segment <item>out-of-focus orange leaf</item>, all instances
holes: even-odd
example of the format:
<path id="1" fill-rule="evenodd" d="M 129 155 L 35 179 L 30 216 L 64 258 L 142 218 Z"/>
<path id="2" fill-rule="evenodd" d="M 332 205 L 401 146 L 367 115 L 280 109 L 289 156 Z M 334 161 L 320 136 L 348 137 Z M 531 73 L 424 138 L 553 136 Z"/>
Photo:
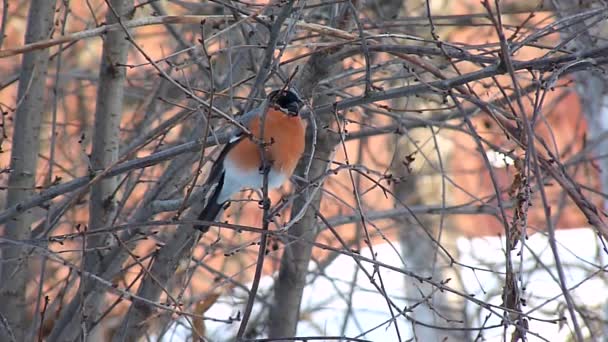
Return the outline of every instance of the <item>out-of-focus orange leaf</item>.
<path id="1" fill-rule="evenodd" d="M 194 312 L 197 316 L 201 316 L 216 302 L 220 295 L 220 293 L 212 293 L 202 301 L 199 302 L 196 306 Z M 200 340 L 205 336 L 206 330 L 205 326 L 204 321 L 201 317 L 195 317 L 193 321 L 193 332 L 192 330 L 193 341 Z"/>

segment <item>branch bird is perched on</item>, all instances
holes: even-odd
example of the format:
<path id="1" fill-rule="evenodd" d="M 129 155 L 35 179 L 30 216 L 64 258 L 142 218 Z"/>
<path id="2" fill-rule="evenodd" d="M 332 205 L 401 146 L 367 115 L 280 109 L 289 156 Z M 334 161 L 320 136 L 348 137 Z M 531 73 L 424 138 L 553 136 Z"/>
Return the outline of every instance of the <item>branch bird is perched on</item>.
<path id="1" fill-rule="evenodd" d="M 200 221 L 214 221 L 220 213 L 223 206 L 232 196 L 243 188 L 262 188 L 264 180 L 264 164 L 269 166 L 268 175 L 268 189 L 276 188 L 282 185 L 292 174 L 305 148 L 305 126 L 299 114 L 303 103 L 297 94 L 292 90 L 275 90 L 269 94 L 268 98 L 257 108 L 243 115 L 241 121 L 249 130 L 252 136 L 248 136 L 240 132 L 222 150 L 210 173 L 207 184 L 218 183 L 208 200 L 206 206 L 198 217 Z M 195 225 L 196 230 L 207 231 L 210 226 L 204 225 Z"/>

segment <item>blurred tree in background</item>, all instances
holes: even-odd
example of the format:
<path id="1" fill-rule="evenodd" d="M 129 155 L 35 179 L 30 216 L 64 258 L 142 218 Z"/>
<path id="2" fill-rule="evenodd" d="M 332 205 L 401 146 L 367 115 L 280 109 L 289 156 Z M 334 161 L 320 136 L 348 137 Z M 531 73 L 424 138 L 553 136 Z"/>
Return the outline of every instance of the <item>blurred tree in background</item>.
<path id="1" fill-rule="evenodd" d="M 554 332 L 571 341 L 599 340 L 608 336 L 606 294 L 607 280 L 608 106 L 606 81 L 608 4 L 603 1 L 546 0 L 532 1 L 353 0 L 205 1 L 162 0 L 3 1 L 0 31 L 0 202 L 0 341 L 161 340 L 296 340 L 294 336 L 324 340 L 367 340 L 378 333 L 393 341 L 551 340 Z M 264 192 L 245 188 L 212 229 L 203 234 L 191 227 L 209 191 L 205 178 L 240 114 L 257 106 L 269 91 L 290 83 L 306 101 L 307 148 L 294 176 L 277 191 L 270 191 L 271 209 L 261 210 Z M 581 228 L 592 238 L 577 243 L 592 256 L 567 249 L 557 235 L 565 228 Z M 495 249 L 463 252 L 479 238 L 497 238 Z M 600 286 L 593 304 L 585 300 L 589 285 Z M 377 309 L 378 322 L 364 317 Z"/>

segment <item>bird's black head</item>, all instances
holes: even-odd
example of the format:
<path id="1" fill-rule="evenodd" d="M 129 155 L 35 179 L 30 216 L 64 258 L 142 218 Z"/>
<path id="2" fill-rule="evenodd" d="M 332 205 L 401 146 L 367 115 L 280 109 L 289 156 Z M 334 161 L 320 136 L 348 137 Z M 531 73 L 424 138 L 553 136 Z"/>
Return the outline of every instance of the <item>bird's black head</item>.
<path id="1" fill-rule="evenodd" d="M 286 110 L 290 115 L 298 115 L 300 110 L 303 105 L 303 102 L 300 98 L 295 91 L 287 89 L 288 90 L 276 90 L 272 91 L 269 95 L 270 103 L 278 105 L 282 109 Z"/>

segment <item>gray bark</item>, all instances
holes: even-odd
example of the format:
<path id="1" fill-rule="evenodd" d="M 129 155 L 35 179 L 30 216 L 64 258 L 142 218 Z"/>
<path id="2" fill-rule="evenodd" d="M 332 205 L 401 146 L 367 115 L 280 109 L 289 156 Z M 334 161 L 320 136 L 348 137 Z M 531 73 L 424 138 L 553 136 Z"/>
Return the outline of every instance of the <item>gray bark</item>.
<path id="1" fill-rule="evenodd" d="M 608 137 L 601 137 L 608 129 L 608 80 L 605 74 L 596 70 L 585 70 L 574 74 L 577 82 L 577 90 L 582 106 L 583 113 L 587 119 L 589 132 L 589 140 L 594 141 L 596 155 L 600 156 L 608 151 Z M 579 51 L 597 47 L 602 38 L 606 36 L 606 29 L 605 19 L 589 27 L 585 27 L 586 22 L 579 22 L 561 34 L 567 40 L 572 34 L 576 35 L 569 46 Z M 569 0 L 554 0 L 554 5 L 558 10 L 558 14 L 573 14 L 587 10 L 593 3 L 589 1 Z M 602 157 L 596 160 L 601 171 L 600 175 L 601 193 L 608 194 L 608 158 Z M 608 209 L 608 201 L 604 201 L 604 210 Z M 596 6 L 606 6 L 597 3 Z M 566 9 L 571 9 L 569 13 Z"/>
<path id="2" fill-rule="evenodd" d="M 433 239 L 439 242 L 454 258 L 458 258 L 456 242 L 458 233 L 449 228 L 449 219 L 442 222 L 440 216 L 419 216 L 415 218 L 409 215 L 400 223 L 399 236 L 402 255 L 407 267 L 422 277 L 431 277 L 436 280 L 441 281 L 452 278 L 447 285 L 455 289 L 461 290 L 463 286 L 455 268 L 448 267 L 450 261 Z M 431 146 L 423 151 L 417 151 L 417 147 L 402 137 L 396 145 L 394 162 L 392 173 L 397 177 L 405 180 L 395 185 L 395 195 L 400 202 L 409 206 L 421 205 L 431 203 L 442 203 L 441 173 L 435 176 L 433 170 L 421 170 L 418 166 L 411 166 L 416 170 L 416 174 L 408 172 L 402 163 L 405 157 L 416 151 L 416 158 L 423 164 L 429 164 L 424 159 L 429 158 L 432 163 L 437 164 L 435 149 L 441 149 L 442 162 L 446 164 L 450 149 L 445 146 Z M 462 298 L 446 292 L 441 292 L 429 284 L 421 282 L 406 276 L 404 286 L 409 307 L 419 303 L 411 315 L 415 320 L 428 325 L 462 327 L 462 325 L 451 324 L 443 318 L 464 321 L 466 326 L 467 319 L 465 309 L 465 302 Z M 427 341 L 431 342 L 444 341 L 447 337 L 448 341 L 464 341 L 469 340 L 465 331 L 447 331 L 413 323 L 413 337 L 418 341 Z M 425 141 L 429 138 L 425 131 L 411 131 L 409 141 Z"/>
<path id="3" fill-rule="evenodd" d="M 191 225 L 180 225 L 175 231 L 166 236 L 166 244 L 158 251 L 152 266 L 144 277 L 137 296 L 155 301 L 164 293 L 171 294 L 172 288 L 170 284 L 181 261 L 190 258 L 192 250 L 202 235 L 193 229 Z M 174 159 L 161 178 L 157 187 L 148 193 L 143 200 L 143 204 L 135 213 L 133 221 L 138 222 L 145 220 L 154 214 L 152 201 L 159 198 L 164 199 L 164 193 L 168 188 L 185 186 L 178 181 L 190 170 L 190 166 L 194 160 L 191 155 L 187 154 Z M 129 341 L 136 340 L 148 331 L 153 322 L 151 316 L 157 313 L 157 309 L 141 301 L 134 301 L 121 325 L 113 339 L 115 341 Z M 229 69 L 228 75 L 234 74 L 238 75 L 243 74 L 248 66 L 244 61 L 244 55 L 251 53 L 245 50 L 239 52 L 234 58 L 230 58 L 228 64 L 213 67 L 220 70 Z M 105 259 L 109 266 L 105 268 L 110 276 L 118 270 L 120 265 L 114 260 L 123 260 L 128 255 L 123 248 L 115 251 L 116 257 Z M 182 218 L 186 220 L 195 220 L 203 207 L 203 202 L 195 202 L 190 209 Z M 209 80 L 207 84 L 212 84 L 217 89 L 222 89 L 230 85 L 233 79 L 228 76 L 218 82 L 217 75 L 215 80 Z M 200 138 L 203 133 L 204 122 L 200 119 L 195 126 L 192 139 Z M 230 99 L 219 97 L 214 100 L 214 106 L 221 108 L 227 107 Z M 236 34 L 232 38 L 238 41 L 240 37 Z"/>
<path id="4" fill-rule="evenodd" d="M 34 51 L 24 54 L 19 81 L 18 96 L 21 102 L 16 111 L 10 164 L 11 172 L 8 185 L 7 208 L 25 200 L 33 195 L 40 144 L 40 128 L 44 110 L 45 85 L 49 53 L 48 49 Z M 0 278 L 0 313 L 6 320 L 8 326 L 17 341 L 23 340 L 29 326 L 27 315 L 26 289 L 28 278 L 28 251 L 20 247 L 6 247 L 1 252 L 2 260 Z M 29 43 L 49 38 L 53 23 L 55 1 L 33 0 L 30 5 L 25 43 Z M 6 224 L 4 230 L 4 237 L 13 240 L 25 240 L 31 236 L 31 228 L 34 218 L 31 209 L 24 212 Z M 0 327 L 0 340 L 10 340 L 5 330 Z"/>
<path id="5" fill-rule="evenodd" d="M 395 139 L 395 154 L 391 168 L 391 173 L 403 181 L 394 185 L 396 208 L 419 206 L 432 203 L 443 203 L 447 196 L 442 185 L 442 172 L 438 157 L 439 150 L 443 165 L 448 164 L 450 145 L 440 137 L 435 138 L 439 146 L 428 144 L 424 150 L 420 151 L 416 141 L 427 141 L 432 138 L 427 128 L 408 131 L 408 137 L 399 137 Z M 407 267 L 422 277 L 432 277 L 437 280 L 452 279 L 448 286 L 457 289 L 462 289 L 457 269 L 446 267 L 446 257 L 437 245 L 437 240 L 453 257 L 457 256 L 456 238 L 458 234 L 448 228 L 449 220 L 444 220 L 439 216 L 420 215 L 416 217 L 408 215 L 401 221 L 394 224 L 399 226 L 398 234 L 401 250 L 401 256 Z M 465 302 L 462 298 L 438 291 L 432 286 L 426 283 L 422 283 L 410 277 L 405 277 L 404 282 L 405 295 L 408 300 L 408 306 L 412 306 L 422 301 L 411 314 L 414 319 L 425 324 L 441 326 L 450 326 L 438 313 L 445 317 L 466 322 Z M 413 323 L 413 337 L 418 341 L 464 341 L 469 338 L 465 332 L 459 331 L 441 330 Z M 412 15 L 407 10 L 407 5 L 414 9 L 419 4 L 401 0 L 385 1 L 375 8 L 376 15 L 381 18 Z M 395 108 L 409 107 L 414 108 L 423 108 L 428 105 L 427 101 L 412 97 L 392 100 Z M 412 166 L 414 173 L 410 173 L 403 163 L 405 157 L 415 153 L 416 160 Z M 419 35 L 429 35 L 428 28 L 423 28 Z M 450 8 L 444 4 L 438 8 L 445 11 Z M 426 166 L 421 170 L 418 164 Z M 435 15 L 448 13 L 431 13 Z M 431 162 L 434 166 L 428 167 Z"/>
<path id="6" fill-rule="evenodd" d="M 314 241 L 317 234 L 316 225 L 316 208 L 320 208 L 321 197 L 321 191 L 318 191 L 305 209 L 308 198 L 306 195 L 297 199 L 292 208 L 292 217 L 296 215 L 302 210 L 307 210 L 301 220 L 289 229 L 289 233 L 294 237 L 295 241 L 285 246 L 281 260 L 278 278 L 275 283 L 273 304 L 270 308 L 268 325 L 270 338 L 290 337 L 295 336 L 300 313 L 302 296 L 312 252 L 312 246 L 308 241 Z M 316 124 L 308 126 L 306 151 L 304 155 L 312 155 L 312 162 L 309 170 L 308 179 L 314 179 L 322 175 L 327 168 L 327 163 L 339 138 L 326 129 L 332 121 L 332 112 L 326 112 L 313 118 Z M 333 96 L 321 95 L 315 96 L 314 92 L 319 82 L 340 70 L 340 63 L 331 60 L 330 55 L 337 51 L 329 50 L 322 50 L 313 54 L 302 71 L 296 83 L 296 87 L 305 98 L 313 100 L 315 106 L 333 103 Z M 295 174 L 304 175 L 310 160 L 304 156 L 296 170 Z M 333 22 L 337 22 L 339 26 L 344 24 L 346 6 L 342 6 L 341 12 L 334 18 Z M 316 129 L 316 134 L 312 134 L 312 128 Z"/>
<path id="7" fill-rule="evenodd" d="M 297 240 L 292 243 L 286 245 L 282 256 L 278 278 L 275 283 L 273 304 L 270 309 L 269 318 L 269 338 L 289 337 L 295 335 L 299 317 L 302 295 L 305 284 L 313 246 L 308 241 L 314 241 L 317 234 L 316 225 L 316 213 L 315 208 L 320 208 L 321 196 L 321 191 L 318 191 L 300 221 L 289 229 L 289 233 Z M 316 143 L 313 160 L 309 173 L 308 179 L 316 179 L 324 173 L 327 167 L 327 163 L 337 142 L 337 137 L 331 134 L 325 127 L 330 125 L 333 113 L 328 113 L 324 115 L 316 117 L 316 142 L 312 142 L 312 134 L 307 134 L 307 146 L 305 156 L 313 152 L 311 144 Z M 304 98 L 311 98 L 314 89 L 319 81 L 329 76 L 339 68 L 339 63 L 328 63 L 329 51 L 314 54 L 300 74 L 304 76 L 298 80 L 297 86 Z M 292 210 L 292 216 L 298 214 L 306 204 L 308 197 L 300 196 L 294 203 Z M 332 103 L 333 96 L 315 96 L 314 106 Z M 309 161 L 308 157 L 303 157 L 295 173 L 303 175 Z M 307 127 L 312 128 L 312 124 Z"/>
<path id="8" fill-rule="evenodd" d="M 281 261 L 279 274 L 276 280 L 273 304 L 270 311 L 269 322 L 269 337 L 274 338 L 295 336 L 299 316 L 302 296 L 305 283 L 313 246 L 307 241 L 314 241 L 318 232 L 316 228 L 316 212 L 314 208 L 320 208 L 321 197 L 322 191 L 317 191 L 305 214 L 300 221 L 289 229 L 289 233 L 295 237 L 295 241 L 285 246 Z M 323 175 L 327 168 L 327 161 L 331 156 L 335 144 L 325 129 L 317 131 L 317 144 L 315 154 L 316 159 L 312 163 L 309 174 L 309 179 L 315 179 Z M 307 204 L 308 197 L 300 196 L 294 203 L 292 210 L 292 216 L 298 214 Z M 299 174 L 306 166 L 308 158 L 304 158 L 297 170 Z M 309 145 L 306 152 L 311 152 Z M 318 126 L 324 126 L 319 121 Z"/>
<path id="9" fill-rule="evenodd" d="M 190 255 L 201 234 L 193 229 L 191 225 L 180 225 L 175 231 L 164 247 L 159 250 L 154 262 L 148 274 L 144 279 L 137 293 L 139 297 L 155 300 L 158 300 L 166 285 L 174 275 L 180 261 Z M 158 310 L 144 302 L 140 301 L 134 299 L 132 304 L 124 319 L 123 323 L 115 335 L 112 341 L 136 341 L 141 336 L 148 331 L 151 321 L 148 319 Z M 191 210 L 185 219 L 195 219 L 197 210 Z"/>
<path id="10" fill-rule="evenodd" d="M 107 33 L 104 40 L 100 67 L 92 145 L 92 150 L 90 163 L 94 171 L 104 170 L 118 160 L 120 141 L 120 124 L 123 110 L 124 88 L 126 73 L 125 68 L 117 65 L 126 63 L 129 44 L 124 31 L 112 31 Z M 86 339 L 93 322 L 97 320 L 100 314 L 99 310 L 102 303 L 103 293 L 99 293 L 95 296 L 88 297 L 81 306 L 79 313 L 71 312 L 68 324 L 62 324 L 49 336 L 49 340 L 74 340 L 81 336 Z M 117 189 L 117 179 L 113 177 L 102 180 L 94 185 L 91 190 L 89 210 L 89 230 L 109 226 L 116 210 L 114 195 Z M 109 8 L 106 17 L 106 23 L 111 24 L 119 22 L 116 14 L 121 15 L 121 20 L 126 20 L 132 15 L 133 1 L 114 0 L 109 3 L 113 9 Z M 98 274 L 104 253 L 101 249 L 84 253 L 84 270 L 94 274 Z M 106 247 L 110 243 L 109 239 L 112 235 L 95 235 L 86 238 L 86 249 L 93 249 Z M 82 276 L 80 288 L 81 293 L 88 293 L 95 287 L 94 280 Z"/>
<path id="11" fill-rule="evenodd" d="M 123 109 L 124 87 L 126 72 L 125 68 L 117 65 L 126 63 L 129 44 L 125 37 L 125 33 L 121 31 L 109 32 L 104 41 L 102 57 L 99 73 L 99 80 L 92 145 L 91 164 L 94 171 L 103 170 L 117 161 L 118 157 L 120 141 L 120 123 Z M 89 206 L 89 229 L 92 230 L 109 225 L 115 209 L 115 195 L 117 184 L 117 179 L 113 177 L 101 181 L 92 186 Z M 125 20 L 132 10 L 132 1 L 113 0 L 110 4 Z M 98 251 L 94 251 L 85 255 L 85 268 L 90 272 L 95 270 L 100 261 L 102 253 Z M 87 248 L 93 248 L 102 247 L 108 243 L 105 237 L 89 237 L 87 241 Z M 106 17 L 107 23 L 114 23 L 118 21 L 112 10 L 108 10 Z"/>
<path id="12" fill-rule="evenodd" d="M 588 133 L 588 138 L 595 147 L 594 152 L 597 164 L 600 170 L 599 178 L 601 194 L 608 194 L 608 159 L 605 155 L 608 150 L 608 105 L 608 80 L 605 73 L 594 70 L 584 70 L 574 74 L 577 85 L 576 89 L 580 98 L 582 109 L 587 121 Z M 590 26 L 585 26 L 591 24 L 583 22 L 576 23 L 562 33 L 562 40 L 570 39 L 572 35 L 576 35 L 572 40 L 568 47 L 581 51 L 598 46 L 598 41 L 603 42 L 602 37 L 606 36 L 606 26 L 605 19 L 600 22 Z M 552 0 L 553 4 L 557 10 L 556 12 L 560 17 L 585 11 L 594 6 L 606 6 L 597 2 L 573 0 Z M 604 320 L 602 331 L 604 341 L 608 341 L 608 302 L 605 303 L 603 312 Z M 603 210 L 608 212 L 608 201 L 604 200 Z M 589 327 L 592 335 L 594 330 Z"/>

